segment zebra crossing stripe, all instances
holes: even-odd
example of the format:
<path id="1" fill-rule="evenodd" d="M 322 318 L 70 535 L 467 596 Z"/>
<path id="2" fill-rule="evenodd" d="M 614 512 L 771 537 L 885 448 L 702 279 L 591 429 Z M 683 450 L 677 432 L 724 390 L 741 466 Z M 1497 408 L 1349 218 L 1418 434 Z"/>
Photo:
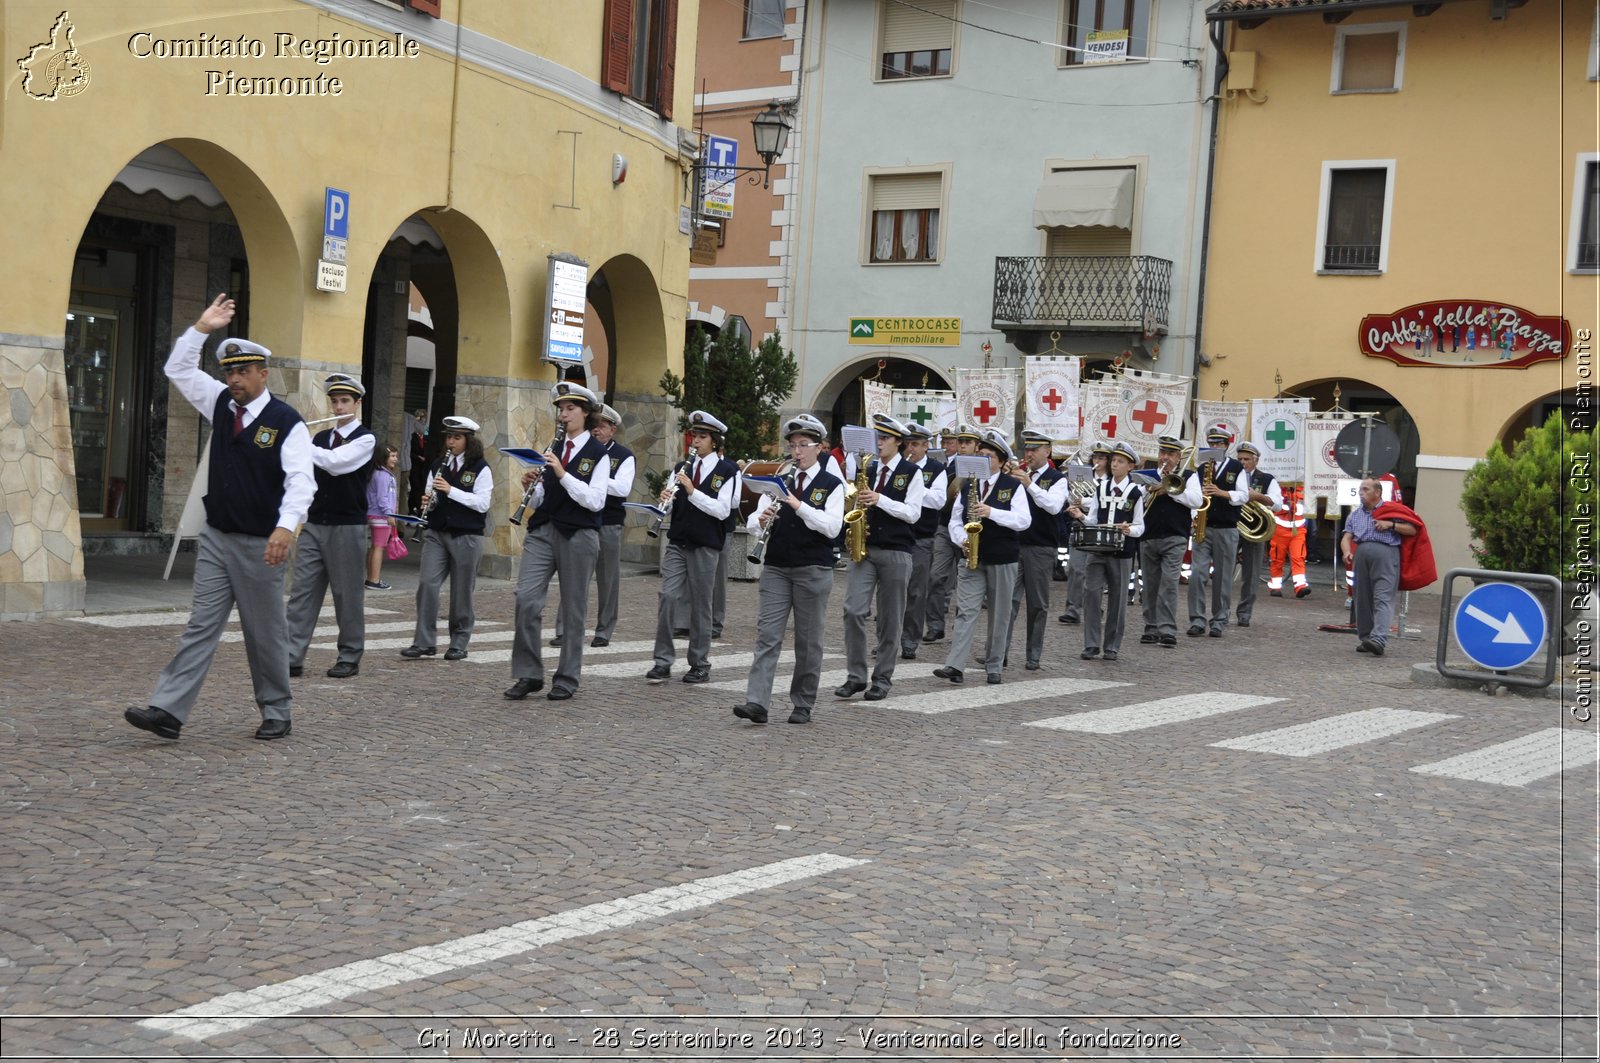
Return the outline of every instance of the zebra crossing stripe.
<path id="1" fill-rule="evenodd" d="M 1412 772 L 1508 786 L 1522 786 L 1546 777 L 1594 764 L 1600 757 L 1600 736 L 1576 729 L 1548 728 L 1518 738 L 1444 760 L 1412 767 Z"/>
<path id="2" fill-rule="evenodd" d="M 413 632 L 415 625 L 414 621 L 405 620 L 364 624 L 364 631 L 366 635 L 400 632 Z M 313 639 L 327 639 L 338 635 L 339 630 L 336 624 L 316 626 L 312 634 Z M 242 631 L 228 631 L 221 638 L 221 642 L 239 642 L 243 640 Z M 337 642 L 311 643 L 312 649 L 337 649 Z M 394 640 L 381 640 L 369 639 L 365 644 L 365 648 L 384 648 L 380 644 Z M 478 621 L 480 626 L 495 626 L 497 622 L 491 621 Z M 410 645 L 409 640 L 402 645 Z"/>
<path id="3" fill-rule="evenodd" d="M 1458 718 L 1454 715 L 1385 708 L 1381 707 L 1338 715 L 1289 727 L 1266 731 L 1212 743 L 1213 747 L 1297 757 L 1310 757 L 1345 747 L 1369 742 L 1435 723 Z"/>
<path id="4" fill-rule="evenodd" d="M 1105 734 L 1113 734 L 1147 729 L 1279 702 L 1283 698 L 1218 692 L 1203 692 L 1119 707 L 1033 721 L 1025 725 L 1058 730 Z"/>
<path id="5" fill-rule="evenodd" d="M 604 656 L 646 653 L 653 650 L 654 642 L 641 640 L 615 643 L 602 647 L 589 647 L 586 642 L 582 652 L 585 663 L 595 656 Z M 494 649 L 480 652 L 477 648 L 478 637 L 475 632 L 469 651 L 468 663 L 489 664 L 504 664 L 510 661 L 512 653 L 511 649 Z M 552 668 L 561 651 L 559 647 L 542 646 L 540 651 L 548 669 Z M 586 665 L 584 674 L 590 674 L 590 670 Z M 643 667 L 649 667 L 646 662 Z"/>
<path id="6" fill-rule="evenodd" d="M 72 622 L 110 628 L 136 628 L 186 625 L 191 614 L 185 609 L 176 611 L 106 614 L 65 618 Z M 365 615 L 395 615 L 395 610 L 366 607 Z M 331 620 L 335 618 L 333 607 L 329 604 L 320 610 L 318 619 Z M 238 624 L 239 617 L 236 610 L 229 615 L 229 623 Z"/>
<path id="7" fill-rule="evenodd" d="M 642 677 L 654 665 L 651 659 L 642 660 L 608 663 L 591 668 L 586 665 L 583 670 L 584 679 L 595 677 L 615 678 L 620 677 Z M 720 654 L 713 652 L 709 661 L 712 674 L 717 674 L 719 670 L 746 669 L 753 663 L 754 654 L 749 652 L 736 654 Z M 681 655 L 674 666 L 673 679 L 678 681 L 686 671 L 686 664 Z M 793 664 L 793 651 L 785 650 L 779 660 Z M 840 654 L 830 654 L 826 657 L 839 658 Z"/>
<path id="8" fill-rule="evenodd" d="M 1069 678 L 1058 678 L 991 685 L 984 683 L 947 688 L 933 693 L 891 691 L 889 698 L 881 702 L 863 703 L 865 707 L 931 715 L 971 708 L 983 708 L 1050 697 L 1056 697 L 1130 685 L 1123 682 Z"/>

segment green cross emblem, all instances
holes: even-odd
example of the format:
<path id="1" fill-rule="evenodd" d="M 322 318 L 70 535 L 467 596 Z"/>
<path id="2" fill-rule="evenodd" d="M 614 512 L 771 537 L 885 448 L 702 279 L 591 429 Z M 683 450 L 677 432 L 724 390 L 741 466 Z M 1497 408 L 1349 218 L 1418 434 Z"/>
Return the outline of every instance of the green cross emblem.
<path id="1" fill-rule="evenodd" d="M 1284 450 L 1295 437 L 1295 433 L 1288 422 L 1281 420 L 1276 420 L 1265 437 L 1274 450 Z"/>
<path id="2" fill-rule="evenodd" d="M 934 414 L 928 410 L 924 405 L 919 405 L 914 412 L 910 415 L 910 419 L 914 420 L 920 425 L 924 426 L 934 419 Z"/>

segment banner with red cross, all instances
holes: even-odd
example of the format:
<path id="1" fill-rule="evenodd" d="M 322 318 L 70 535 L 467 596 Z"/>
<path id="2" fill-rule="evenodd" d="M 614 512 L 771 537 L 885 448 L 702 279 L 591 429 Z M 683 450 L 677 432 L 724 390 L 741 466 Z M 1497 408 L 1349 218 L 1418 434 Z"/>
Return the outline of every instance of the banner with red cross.
<path id="1" fill-rule="evenodd" d="M 1080 388 L 1081 360 L 1076 356 L 1032 356 L 1025 359 L 1026 397 L 1025 427 L 1048 434 L 1055 442 L 1078 440 L 1080 421 Z"/>
<path id="2" fill-rule="evenodd" d="M 1207 433 L 1219 425 L 1229 434 L 1230 445 L 1246 439 L 1249 414 L 1248 402 L 1227 402 L 1212 400 L 1197 400 L 1195 404 L 1195 440 L 1198 445 L 1205 446 Z"/>
<path id="3" fill-rule="evenodd" d="M 1326 511 L 1336 513 L 1339 504 L 1337 491 L 1338 481 L 1349 477 L 1339 466 L 1336 459 L 1335 446 L 1337 435 L 1353 418 L 1347 414 L 1329 412 L 1306 417 L 1303 452 L 1305 457 L 1304 482 L 1305 486 L 1304 503 L 1306 511 L 1313 514 L 1317 512 L 1316 499 L 1326 499 Z"/>
<path id="4" fill-rule="evenodd" d="M 1121 437 L 1126 424 L 1126 416 L 1123 407 L 1121 386 L 1108 378 L 1084 383 L 1080 386 L 1081 418 L 1080 440 L 1085 444 L 1104 442 L 1117 442 Z"/>
<path id="5" fill-rule="evenodd" d="M 1251 439 L 1260 449 L 1260 468 L 1282 481 L 1295 483 L 1305 472 L 1304 446 L 1305 421 L 1309 413 L 1310 400 L 1305 398 L 1251 399 Z"/>
<path id="6" fill-rule="evenodd" d="M 1182 436 L 1186 420 L 1190 378 L 1125 369 L 1115 380 L 1121 397 L 1124 420 L 1119 424 L 1116 439 L 1128 443 L 1143 457 L 1154 458 L 1158 451 L 1160 437 L 1166 435 Z"/>
<path id="7" fill-rule="evenodd" d="M 863 396 L 863 424 L 868 427 L 872 426 L 874 414 L 893 416 L 893 389 L 890 385 L 868 380 L 862 380 Z"/>
<path id="8" fill-rule="evenodd" d="M 957 403 L 960 418 L 981 428 L 995 428 L 1005 434 L 1008 440 L 1014 436 L 1015 420 L 1020 388 L 1021 370 L 1008 368 L 970 369 L 955 368 Z"/>
<path id="9" fill-rule="evenodd" d="M 940 413 L 942 406 L 951 410 L 953 416 L 955 393 L 948 391 L 921 389 L 894 389 L 892 397 L 892 414 L 896 419 L 908 424 L 916 423 L 937 434 L 941 430 Z"/>

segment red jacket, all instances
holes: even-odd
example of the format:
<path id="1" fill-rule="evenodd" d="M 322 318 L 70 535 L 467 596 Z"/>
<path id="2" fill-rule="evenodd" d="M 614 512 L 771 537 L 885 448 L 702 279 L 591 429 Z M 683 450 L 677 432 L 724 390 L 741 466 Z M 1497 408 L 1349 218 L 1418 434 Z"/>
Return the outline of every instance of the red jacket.
<path id="1" fill-rule="evenodd" d="M 1416 535 L 1401 537 L 1401 562 L 1399 580 L 1399 590 L 1408 591 L 1426 587 L 1437 580 L 1437 570 L 1429 536 L 1425 524 L 1414 511 L 1400 502 L 1388 501 L 1380 504 L 1373 512 L 1373 520 L 1397 520 L 1416 526 Z"/>

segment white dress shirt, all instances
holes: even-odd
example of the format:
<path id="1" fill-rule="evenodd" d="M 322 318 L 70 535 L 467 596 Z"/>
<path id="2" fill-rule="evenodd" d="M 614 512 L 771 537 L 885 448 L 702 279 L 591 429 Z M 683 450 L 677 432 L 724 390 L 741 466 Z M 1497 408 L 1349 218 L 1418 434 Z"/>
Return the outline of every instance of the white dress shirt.
<path id="1" fill-rule="evenodd" d="M 1064 475 L 1048 488 L 1042 488 L 1034 481 L 1034 477 L 1044 472 L 1050 466 L 1046 465 L 1037 470 L 1027 469 L 1022 470 L 1025 487 L 1032 501 L 1043 511 L 1052 515 L 1059 514 L 1067 504 L 1070 492 L 1070 484 Z"/>
<path id="2" fill-rule="evenodd" d="M 609 488 L 610 476 L 610 461 L 601 457 L 595 461 L 595 469 L 590 480 L 586 481 L 572 469 L 567 469 L 568 475 L 557 478 L 557 485 L 582 507 L 596 513 L 603 509 Z M 591 433 L 584 431 L 562 443 L 556 454 L 558 460 L 567 449 L 566 442 L 572 443 L 570 452 L 575 459 L 590 439 Z M 543 500 L 545 479 L 541 474 L 536 483 L 531 507 L 537 509 Z"/>
<path id="3" fill-rule="evenodd" d="M 345 424 L 334 426 L 335 431 L 347 441 L 335 448 L 316 447 L 313 443 L 311 456 L 314 466 L 331 475 L 345 475 L 371 464 L 376 444 L 376 436 L 370 433 L 354 440 L 348 440 L 348 436 L 360 427 L 359 418 L 353 418 Z"/>
<path id="4" fill-rule="evenodd" d="M 280 502 L 276 526 L 293 532 L 304 522 L 315 492 L 312 451 L 309 431 L 302 422 L 290 429 L 279 448 L 280 461 L 285 477 L 283 498 Z M 197 361 L 207 335 L 190 326 L 177 340 L 165 365 L 165 374 L 182 396 L 192 404 L 206 420 L 211 420 L 219 396 L 228 390 L 225 384 L 200 370 Z M 264 390 L 244 408 L 244 425 L 247 429 L 260 415 L 272 397 L 269 390 Z M 213 430 L 231 431 L 231 424 Z"/>
<path id="5" fill-rule="evenodd" d="M 989 497 L 1000 474 L 996 472 L 979 482 L 980 503 L 988 503 L 991 508 L 989 519 L 998 525 L 1019 532 L 1030 527 L 1032 518 L 1031 512 L 1020 491 L 1014 493 L 1007 504 L 990 501 Z M 968 538 L 965 528 L 965 491 L 957 494 L 947 530 L 951 540 L 957 547 L 964 547 Z"/>
<path id="6" fill-rule="evenodd" d="M 741 489 L 742 479 L 737 472 L 726 480 L 716 494 L 712 495 L 701 483 L 709 484 L 709 478 L 722 457 L 717 451 L 691 459 L 686 472 L 696 484 L 696 490 L 688 493 L 687 499 L 690 504 L 717 520 L 726 520 L 735 507 Z"/>
<path id="7" fill-rule="evenodd" d="M 794 474 L 796 478 L 804 474 L 808 486 L 794 492 L 802 501 L 795 514 L 807 527 L 829 539 L 838 535 L 843 525 L 844 505 L 843 484 L 837 484 L 829 494 L 822 508 L 814 507 L 804 500 L 811 489 L 810 484 L 822 470 L 820 465 L 815 465 L 809 470 L 799 470 Z M 774 496 L 762 494 L 755 510 L 745 523 L 750 532 L 759 532 L 762 516 L 775 505 L 785 504 Z"/>
<path id="8" fill-rule="evenodd" d="M 618 464 L 615 473 L 609 473 L 610 462 L 607 458 L 608 478 L 606 496 L 626 499 L 631 493 L 636 469 L 634 456 L 630 455 Z M 605 447 L 608 454 L 615 441 Z"/>
<path id="9" fill-rule="evenodd" d="M 930 484 L 926 484 L 921 505 L 923 509 L 931 509 L 937 511 L 943 507 L 947 494 L 947 473 L 942 468 Z M 919 470 L 919 474 L 924 473 L 928 462 L 928 457 L 924 456 L 921 462 L 909 463 Z"/>
<path id="10" fill-rule="evenodd" d="M 487 512 L 492 500 L 493 484 L 492 467 L 486 463 L 483 469 L 479 472 L 470 488 L 465 490 L 459 485 L 451 488 L 447 497 L 466 508 L 480 513 Z M 451 455 L 447 453 L 444 459 L 447 468 L 457 472 L 465 455 Z"/>
<path id="11" fill-rule="evenodd" d="M 875 506 L 890 516 L 908 523 L 915 523 L 920 517 L 926 492 L 920 471 L 910 462 L 897 455 L 889 464 L 889 483 L 899 474 L 906 474 L 908 478 L 906 496 L 903 501 L 892 499 L 881 493 Z M 880 459 L 877 471 L 868 465 L 869 480 L 868 489 L 876 493 L 884 464 Z M 849 455 L 849 464 L 853 476 L 855 456 Z"/>
<path id="12" fill-rule="evenodd" d="M 1134 510 L 1128 522 L 1131 530 L 1127 534 L 1132 538 L 1141 537 L 1144 533 L 1144 510 L 1148 500 L 1148 493 L 1141 487 L 1139 500 L 1135 503 Z M 1100 524 L 1099 517 L 1100 492 L 1098 490 L 1079 504 L 1084 513 L 1084 523 L 1090 525 Z M 1120 501 L 1120 497 L 1125 497 L 1133 487 L 1138 486 L 1128 476 L 1118 480 L 1111 480 L 1109 487 L 1110 492 L 1120 492 L 1120 496 L 1113 494 L 1112 501 Z"/>

